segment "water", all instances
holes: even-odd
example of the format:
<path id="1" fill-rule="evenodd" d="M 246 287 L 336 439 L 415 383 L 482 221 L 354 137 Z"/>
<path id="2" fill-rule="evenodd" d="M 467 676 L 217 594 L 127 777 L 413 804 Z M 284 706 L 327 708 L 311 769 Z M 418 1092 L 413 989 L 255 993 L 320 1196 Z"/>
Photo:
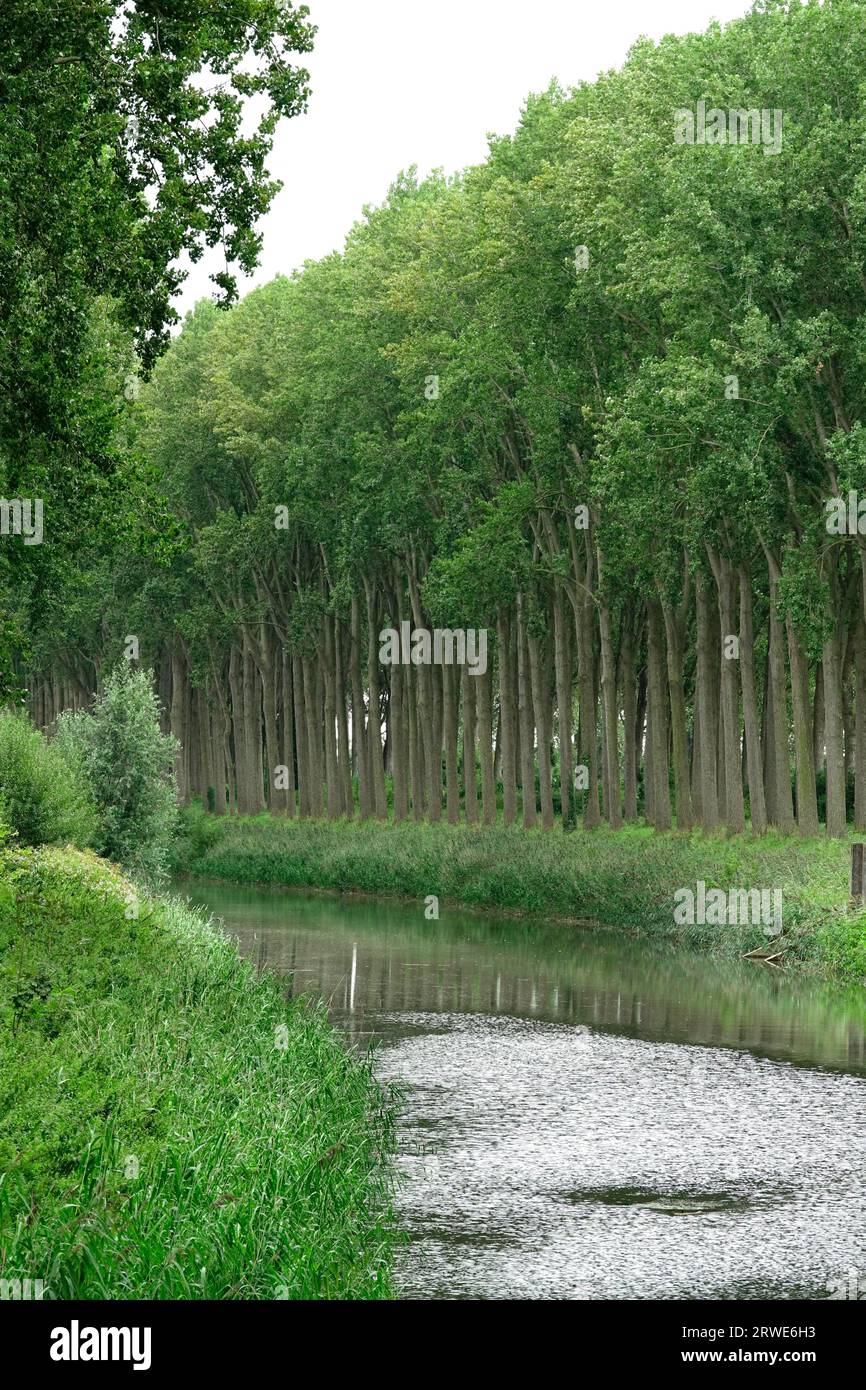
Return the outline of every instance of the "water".
<path id="1" fill-rule="evenodd" d="M 720 1299 L 866 1297 L 866 1011 L 862 993 L 850 995 L 749 962 L 723 963 L 608 932 L 479 917 L 443 909 L 440 921 L 425 921 L 423 905 L 400 906 L 364 900 L 198 884 L 182 889 L 219 915 L 246 955 L 292 976 L 291 989 L 320 995 L 354 1047 L 377 1043 L 377 1071 L 407 1087 L 401 1126 L 401 1218 L 411 1237 L 399 1260 L 398 1280 L 402 1297 L 423 1299 Z"/>

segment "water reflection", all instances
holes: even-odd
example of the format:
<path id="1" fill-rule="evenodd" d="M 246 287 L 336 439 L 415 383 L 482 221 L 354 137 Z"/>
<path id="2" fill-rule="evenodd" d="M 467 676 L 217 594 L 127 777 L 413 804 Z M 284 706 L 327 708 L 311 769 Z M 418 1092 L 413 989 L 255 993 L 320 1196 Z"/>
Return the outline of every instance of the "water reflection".
<path id="1" fill-rule="evenodd" d="M 404 1295 L 425 1298 L 820 1298 L 853 1267 L 866 1278 L 866 1115 L 864 1108 L 866 1032 L 862 997 L 746 962 L 723 963 L 606 933 L 444 912 L 438 922 L 426 922 L 422 909 L 358 900 L 197 885 L 184 891 L 214 909 L 253 959 L 291 976 L 291 989 L 319 994 L 356 1046 L 379 1038 L 378 1070 L 409 1086 L 403 1125 L 404 1218 L 413 1239 L 400 1268 Z"/>
<path id="2" fill-rule="evenodd" d="M 184 893 L 210 907 L 258 964 L 293 976 L 293 992 L 311 991 L 327 1001 L 333 1015 L 355 1039 L 391 1032 L 387 1015 L 398 1012 L 494 1014 L 611 1029 L 621 1035 L 744 1048 L 799 1062 L 866 1071 L 866 1012 L 862 990 L 845 997 L 822 983 L 788 975 L 754 962 L 721 962 L 658 944 L 648 945 L 616 933 L 482 917 L 445 909 L 439 922 L 426 922 L 420 902 L 416 909 L 368 900 L 196 884 L 183 886 Z"/>

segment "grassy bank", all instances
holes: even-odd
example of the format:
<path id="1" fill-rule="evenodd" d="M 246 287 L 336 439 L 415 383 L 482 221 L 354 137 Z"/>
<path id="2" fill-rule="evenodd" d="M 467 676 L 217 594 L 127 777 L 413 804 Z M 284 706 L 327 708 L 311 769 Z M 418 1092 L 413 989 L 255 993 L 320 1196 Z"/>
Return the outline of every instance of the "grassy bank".
<path id="1" fill-rule="evenodd" d="M 367 1066 L 349 1058 L 323 1014 L 302 1001 L 287 1002 L 276 978 L 257 975 L 203 917 L 171 900 L 140 899 L 116 870 L 94 856 L 69 849 L 4 850 L 0 860 L 0 1278 L 42 1279 L 52 1298 L 388 1298 L 392 1243 L 389 1159 L 393 1139 L 390 1111 Z"/>
<path id="2" fill-rule="evenodd" d="M 848 912 L 849 849 L 846 842 L 767 836 L 763 838 L 660 834 L 643 827 L 566 834 L 517 828 L 344 822 L 290 822 L 266 816 L 219 821 L 191 813 L 183 867 L 196 874 L 239 882 L 396 894 L 422 900 L 430 894 L 467 905 L 595 921 L 644 933 L 660 933 L 703 948 L 741 953 L 768 944 L 761 926 L 677 926 L 673 914 L 675 890 L 704 881 L 708 887 L 782 890 L 785 959 L 857 983 L 866 982 L 866 912 Z"/>

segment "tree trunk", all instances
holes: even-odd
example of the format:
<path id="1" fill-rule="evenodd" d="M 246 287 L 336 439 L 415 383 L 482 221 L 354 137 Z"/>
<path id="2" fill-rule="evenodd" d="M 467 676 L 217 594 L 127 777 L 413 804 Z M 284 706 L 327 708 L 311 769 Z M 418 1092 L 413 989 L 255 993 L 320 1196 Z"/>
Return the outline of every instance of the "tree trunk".
<path id="1" fill-rule="evenodd" d="M 371 585 L 365 580 L 368 633 L 368 684 L 370 715 L 368 726 L 368 749 L 373 809 L 376 819 L 385 819 L 387 814 L 383 753 L 381 733 L 378 625 L 377 620 L 377 597 Z"/>
<path id="2" fill-rule="evenodd" d="M 511 654 L 510 621 L 508 614 L 500 614 L 497 624 L 499 659 L 500 709 L 500 734 L 503 793 L 503 818 L 506 825 L 514 824 L 517 813 L 517 803 L 515 741 L 514 733 L 516 725 L 513 690 L 514 684 Z"/>
<path id="3" fill-rule="evenodd" d="M 648 702 L 648 686 L 646 661 L 639 666 L 637 684 L 637 705 L 635 725 L 635 742 L 638 774 L 640 770 L 642 757 L 644 762 L 643 783 L 643 810 L 646 820 L 650 819 L 647 800 L 648 774 L 645 747 L 648 748 L 648 726 L 647 722 Z"/>
<path id="4" fill-rule="evenodd" d="M 652 822 L 657 830 L 668 830 L 671 824 L 669 784 L 668 735 L 665 693 L 665 666 L 663 618 L 658 600 L 652 599 L 647 602 L 648 624 L 648 696 L 650 707 L 650 730 L 652 741 L 651 767 L 652 783 Z"/>
<path id="5" fill-rule="evenodd" d="M 823 662 L 818 662 L 816 667 L 814 684 L 812 728 L 813 740 L 813 759 L 816 781 L 824 763 L 825 737 L 825 718 L 824 675 Z"/>
<path id="6" fill-rule="evenodd" d="M 558 585 L 553 594 L 554 635 L 554 653 L 559 741 L 561 818 L 563 826 L 569 828 L 573 822 L 573 764 L 572 753 L 571 670 L 569 628 L 566 618 L 562 590 Z"/>
<path id="7" fill-rule="evenodd" d="M 478 690 L 478 684 L 482 677 L 471 675 L 468 666 L 464 666 L 462 673 L 463 707 L 463 773 L 465 817 L 467 824 L 476 824 L 478 819 L 477 784 L 476 779 L 476 698 Z"/>
<path id="8" fill-rule="evenodd" d="M 299 815 L 304 818 L 311 816 L 311 782 L 304 682 L 303 657 L 296 651 L 292 656 L 292 677 L 295 735 L 297 755 L 297 771 L 299 798 Z"/>
<path id="9" fill-rule="evenodd" d="M 265 807 L 263 760 L 263 700 L 262 681 L 251 647 L 246 642 L 244 653 L 244 711 L 249 743 L 250 777 L 250 804 L 254 814 L 260 813 Z"/>
<path id="10" fill-rule="evenodd" d="M 526 828 L 535 827 L 537 818 L 536 807 L 534 761 L 534 718 L 522 594 L 517 595 L 517 645 L 518 701 L 520 732 L 521 782 L 522 792 L 523 824 Z"/>
<path id="11" fill-rule="evenodd" d="M 790 615 L 786 615 L 786 627 L 788 642 L 793 704 L 798 828 L 803 836 L 816 836 L 819 828 L 816 789 L 807 660 Z"/>
<path id="12" fill-rule="evenodd" d="M 212 749 L 211 761 L 214 772 L 214 813 L 221 816 L 226 814 L 228 807 L 227 793 L 228 771 L 226 760 L 227 734 L 224 710 L 225 706 L 223 691 L 213 677 L 209 677 L 207 683 L 210 730 Z"/>
<path id="13" fill-rule="evenodd" d="M 666 633 L 668 686 L 671 714 L 671 724 L 677 829 L 691 831 L 693 824 L 690 784 L 683 658 L 684 631 L 686 618 L 685 612 L 677 612 L 671 602 L 662 597 L 661 604 Z"/>
<path id="14" fill-rule="evenodd" d="M 394 821 L 399 824 L 409 816 L 409 765 L 408 697 L 406 690 L 409 667 L 404 667 L 402 663 L 391 667 L 391 685 L 389 710 L 391 733 Z M 397 628 L 399 632 L 404 615 L 401 592 L 402 584 L 398 571 L 395 577 Z"/>
<path id="15" fill-rule="evenodd" d="M 842 638 L 845 651 L 842 670 L 842 694 L 843 716 L 845 793 L 847 806 L 847 788 L 853 783 L 854 763 L 854 737 L 853 676 L 856 640 L 855 635 L 847 626 Z"/>
<path id="16" fill-rule="evenodd" d="M 754 664 L 753 600 L 749 567 L 744 565 L 739 568 L 740 590 L 740 671 L 742 687 L 744 724 L 747 762 L 751 828 L 754 834 L 763 835 L 767 827 L 759 717 Z"/>
<path id="17" fill-rule="evenodd" d="M 281 761 L 277 728 L 277 684 L 278 656 L 272 634 L 267 630 L 263 640 L 266 645 L 266 659 L 261 671 L 263 698 L 266 762 L 268 775 L 267 779 L 268 803 L 272 811 L 282 811 L 285 803 L 285 793 L 275 789 L 275 770 Z"/>
<path id="18" fill-rule="evenodd" d="M 579 724 L 578 763 L 588 769 L 588 784 L 584 814 L 585 828 L 595 828 L 601 823 L 598 794 L 597 743 L 597 714 L 594 667 L 595 669 L 593 610 L 591 598 L 580 597 L 576 610 Z"/>
<path id="19" fill-rule="evenodd" d="M 492 667 L 489 663 L 486 672 L 477 678 L 477 692 L 476 703 L 478 719 L 479 758 L 481 773 L 482 799 L 482 812 L 484 824 L 489 825 L 495 823 L 497 810 L 493 755 L 492 728 Z"/>
<path id="20" fill-rule="evenodd" d="M 295 773 L 293 692 L 292 687 L 290 659 L 287 653 L 284 649 L 280 657 L 279 668 L 281 683 L 281 738 L 282 760 L 287 770 L 287 786 L 282 795 L 281 807 L 284 813 L 290 818 L 294 818 L 296 810 L 295 799 L 296 782 Z"/>
<path id="21" fill-rule="evenodd" d="M 838 619 L 834 619 L 833 629 L 823 648 L 824 699 L 826 766 L 826 832 L 828 836 L 837 838 L 845 835 L 847 828 L 844 770 L 842 678 L 842 646 L 843 632 Z"/>
<path id="22" fill-rule="evenodd" d="M 445 764 L 446 768 L 446 795 L 447 817 L 449 824 L 458 824 L 460 817 L 460 800 L 458 770 L 458 707 L 457 684 L 454 666 L 443 664 L 441 668 L 444 721 Z"/>
<path id="23" fill-rule="evenodd" d="M 316 819 L 322 819 L 324 811 L 321 752 L 322 748 L 321 733 L 321 720 L 316 679 L 317 671 L 317 664 L 311 654 L 305 652 L 302 656 L 302 664 L 307 753 L 307 765 L 309 773 L 309 815 Z"/>
<path id="24" fill-rule="evenodd" d="M 231 651 L 229 675 L 232 709 L 232 733 L 236 779 L 236 810 L 239 815 L 250 814 L 250 775 L 248 755 L 248 745 L 244 722 L 243 679 L 243 663 L 239 648 L 235 645 Z"/>
<path id="25" fill-rule="evenodd" d="M 339 771 L 342 788 L 342 799 L 343 813 L 348 819 L 354 816 L 354 794 L 350 754 L 346 680 L 345 673 L 345 649 L 344 630 L 340 621 L 335 617 L 334 623 L 335 643 L 335 670 L 337 702 L 338 748 Z"/>
<path id="26" fill-rule="evenodd" d="M 783 833 L 788 834 L 794 830 L 794 820 L 789 747 L 789 727 L 787 703 L 787 676 L 785 662 L 785 644 L 782 624 L 778 611 L 778 589 L 779 579 L 778 568 L 768 561 L 770 579 L 769 592 L 770 625 L 768 657 L 770 666 L 769 693 L 772 704 L 772 720 L 774 787 L 774 822 Z"/>
<path id="27" fill-rule="evenodd" d="M 622 821 L 621 798 L 618 747 L 618 714 L 616 684 L 616 669 L 612 636 L 610 611 L 603 593 L 599 602 L 599 619 L 601 650 L 601 683 L 605 757 L 604 776 L 606 787 L 606 806 L 609 823 L 613 829 L 620 828 Z M 599 587 L 601 591 L 603 570 L 603 554 L 599 548 L 598 553 Z"/>
<path id="28" fill-rule="evenodd" d="M 339 772 L 337 744 L 336 656 L 334 646 L 333 616 L 326 615 L 323 624 L 323 641 L 318 650 L 318 661 L 324 683 L 324 736 L 327 819 L 332 820 L 339 818 L 343 811 L 341 778 Z"/>
<path id="29" fill-rule="evenodd" d="M 552 829 L 554 822 L 552 790 L 551 742 L 548 669 L 540 639 L 527 629 L 526 637 L 531 679 L 531 687 L 535 721 L 537 732 L 539 779 L 542 829 Z"/>
<path id="30" fill-rule="evenodd" d="M 711 831 L 719 824 L 719 798 L 717 772 L 718 760 L 717 736 L 719 724 L 718 680 L 719 676 L 719 641 L 716 621 L 708 586 L 703 575 L 699 574 L 696 589 L 697 645 L 696 701 L 700 710 L 699 728 L 700 746 L 699 766 L 700 770 L 700 801 L 703 827 Z"/>
<path id="31" fill-rule="evenodd" d="M 624 815 L 627 822 L 637 820 L 637 780 L 639 751 L 637 744 L 637 690 L 636 667 L 636 638 L 633 624 L 635 615 L 630 610 L 622 616 L 619 660 L 623 710 L 624 732 Z"/>
<path id="32" fill-rule="evenodd" d="M 425 772 L 427 788 L 428 817 L 431 823 L 437 823 L 441 820 L 442 732 L 437 702 L 434 689 L 439 683 L 433 679 L 432 667 L 428 664 L 422 664 L 415 667 L 417 674 L 417 716 L 423 743 Z M 414 570 L 411 566 L 408 571 L 409 581 L 409 592 L 413 619 L 416 629 L 426 628 L 425 616 L 422 609 Z"/>
<path id="33" fill-rule="evenodd" d="M 728 639 L 736 639 L 734 604 L 734 573 L 726 556 L 707 547 L 716 582 L 722 643 L 721 690 L 725 790 L 725 819 L 729 833 L 742 833 L 745 828 L 744 804 L 742 780 L 742 752 L 741 748 L 738 667 L 736 658 L 726 652 Z"/>
<path id="34" fill-rule="evenodd" d="M 355 757 L 359 787 L 359 812 L 361 819 L 370 818 L 373 809 L 370 794 L 369 767 L 363 686 L 361 671 L 361 619 L 359 599 L 354 595 L 351 602 L 350 676 L 352 695 L 352 744 Z"/>
<path id="35" fill-rule="evenodd" d="M 423 820 L 425 811 L 424 790 L 425 779 L 424 775 L 423 742 L 418 722 L 417 700 L 416 695 L 417 683 L 413 668 L 409 667 L 406 681 L 408 712 L 409 755 L 413 818 L 417 821 Z"/>
<path id="36" fill-rule="evenodd" d="M 866 829 L 866 621 L 861 610 L 857 624 L 855 656 L 856 686 L 855 717 L 855 793 L 854 820 L 855 828 L 859 831 Z"/>

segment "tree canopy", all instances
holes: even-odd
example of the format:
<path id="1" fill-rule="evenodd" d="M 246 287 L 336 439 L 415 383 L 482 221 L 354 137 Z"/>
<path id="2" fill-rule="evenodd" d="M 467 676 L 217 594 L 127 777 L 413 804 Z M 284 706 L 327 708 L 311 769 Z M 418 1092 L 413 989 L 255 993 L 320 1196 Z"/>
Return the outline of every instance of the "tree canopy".
<path id="1" fill-rule="evenodd" d="M 193 6 L 182 0 L 7 0 L 0 29 L 0 492 L 5 499 L 40 499 L 44 508 L 45 544 L 0 544 L 0 616 L 8 688 L 13 651 L 34 631 L 36 606 L 49 615 L 80 583 L 78 556 L 94 542 L 102 549 L 127 542 L 135 522 L 128 499 L 147 494 L 147 481 L 122 443 L 127 403 L 167 342 L 176 315 L 170 304 L 183 278 L 182 256 L 198 261 L 206 247 L 223 247 L 226 267 L 214 276 L 222 300 L 236 295 L 236 272 L 254 269 L 261 241 L 255 225 L 278 189 L 265 168 L 276 122 L 304 110 L 308 75 L 293 59 L 310 51 L 313 34 L 305 9 L 277 0 L 229 0 Z"/>
<path id="2" fill-rule="evenodd" d="M 858 529 L 828 530 L 827 502 L 866 485 L 863 421 L 866 7 L 861 0 L 761 0 L 744 19 L 697 34 L 636 42 L 622 68 L 567 92 L 556 86 L 527 100 L 517 132 L 492 140 L 486 162 L 455 177 L 400 175 L 382 206 L 367 210 L 341 251 L 252 293 L 225 315 L 200 304 L 135 402 L 128 450 L 138 516 L 107 537 L 90 571 L 95 588 L 112 596 L 101 612 L 83 589 L 26 672 L 36 712 L 48 723 L 73 689 L 87 693 L 134 632 L 160 678 L 172 728 L 185 745 L 180 783 L 226 809 L 345 814 L 441 816 L 474 818 L 521 814 L 526 824 L 648 817 L 658 826 L 792 827 L 841 833 L 849 810 L 866 826 L 866 542 Z M 382 664 L 378 633 L 406 621 L 418 628 L 490 628 L 490 669 L 476 679 L 460 668 Z"/>

